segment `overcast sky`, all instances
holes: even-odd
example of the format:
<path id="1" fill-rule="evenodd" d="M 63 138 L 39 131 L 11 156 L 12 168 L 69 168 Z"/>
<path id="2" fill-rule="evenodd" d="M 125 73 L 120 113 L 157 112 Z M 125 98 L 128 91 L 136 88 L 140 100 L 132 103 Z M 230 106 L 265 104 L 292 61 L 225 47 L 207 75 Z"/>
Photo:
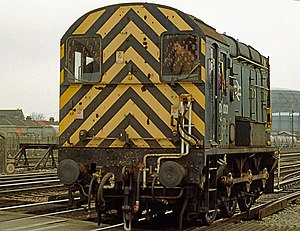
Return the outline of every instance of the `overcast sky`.
<path id="1" fill-rule="evenodd" d="M 64 33 L 74 21 L 87 12 L 106 5 L 130 1 L 109 0 L 0 0 L 0 58 L 1 82 L 0 95 L 1 99 L 0 108 L 22 108 L 25 116 L 34 113 L 42 113 L 48 118 L 53 115 L 58 120 L 59 84 L 59 49 L 60 39 Z M 300 1 L 288 0 L 187 0 L 163 0 L 155 1 L 147 1 L 171 6 L 193 15 L 215 28 L 220 33 L 224 32 L 240 41 L 250 45 L 266 56 L 270 56 L 271 74 L 271 88 L 279 87 L 300 90 L 300 51 L 299 47 L 300 41 Z"/>

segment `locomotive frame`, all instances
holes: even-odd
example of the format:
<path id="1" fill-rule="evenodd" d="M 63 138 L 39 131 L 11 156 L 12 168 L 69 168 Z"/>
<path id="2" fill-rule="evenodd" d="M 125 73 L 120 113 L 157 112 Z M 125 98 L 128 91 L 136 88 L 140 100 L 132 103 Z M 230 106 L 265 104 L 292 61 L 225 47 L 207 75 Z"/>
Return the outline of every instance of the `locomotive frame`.
<path id="1" fill-rule="evenodd" d="M 275 149 L 270 147 L 270 128 L 271 124 L 269 60 L 253 48 L 238 41 L 229 36 L 217 33 L 215 29 L 196 18 L 171 7 L 147 3 L 115 4 L 86 13 L 74 23 L 61 39 L 60 106 L 60 140 L 58 176 L 63 183 L 69 186 L 71 202 L 73 191 L 80 190 L 82 203 L 87 203 L 89 210 L 91 202 L 95 201 L 98 218 L 100 224 L 102 214 L 109 210 L 115 209 L 123 216 L 125 230 L 131 230 L 132 221 L 139 218 L 143 211 L 149 218 L 154 214 L 162 214 L 168 209 L 173 210 L 179 216 L 179 228 L 182 228 L 184 219 L 195 220 L 201 218 L 204 224 L 211 224 L 219 211 L 225 217 L 232 216 L 238 203 L 241 211 L 247 211 L 262 192 L 269 192 L 273 191 L 274 170 L 276 166 Z"/>

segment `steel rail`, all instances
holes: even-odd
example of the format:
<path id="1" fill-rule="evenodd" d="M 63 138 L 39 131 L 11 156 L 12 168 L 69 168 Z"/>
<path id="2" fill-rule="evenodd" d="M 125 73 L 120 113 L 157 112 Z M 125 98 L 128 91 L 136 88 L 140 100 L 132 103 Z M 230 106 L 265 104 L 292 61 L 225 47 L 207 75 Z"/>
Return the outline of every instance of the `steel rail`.
<path id="1" fill-rule="evenodd" d="M 44 180 L 58 180 L 58 177 L 56 176 L 51 176 L 49 177 L 45 177 L 41 178 L 43 177 L 35 178 L 30 178 L 26 179 L 28 178 L 16 179 L 10 180 L 8 179 L 4 181 L 0 180 L 0 186 L 7 183 L 7 182 L 12 184 L 14 183 L 29 182 L 41 181 L 41 179 Z"/>
<path id="2" fill-rule="evenodd" d="M 61 211 L 49 213 L 41 214 L 32 216 L 17 218 L 7 220 L 4 222 L 9 221 L 17 221 L 31 219 L 43 217 L 52 216 L 68 213 L 80 211 L 84 210 L 84 208 L 75 208 L 77 209 L 72 209 Z"/>
<path id="3" fill-rule="evenodd" d="M 21 177 L 22 178 L 28 178 L 42 176 L 48 175 L 51 176 L 57 176 L 57 173 L 55 172 L 32 172 L 30 173 L 11 174 L 5 175 L 0 175 L 0 180 L 10 179 L 15 178 L 17 179 Z"/>
<path id="4" fill-rule="evenodd" d="M 274 199 L 266 203 L 256 206 L 252 208 L 247 212 L 244 212 L 233 215 L 231 218 L 226 218 L 215 221 L 214 223 L 209 226 L 207 226 L 197 227 L 197 231 L 208 230 L 206 229 L 212 230 L 224 227 L 226 223 L 236 223 L 241 221 L 242 220 L 260 220 L 265 217 L 275 213 L 285 208 L 289 205 L 289 202 L 293 201 L 300 197 L 300 191 L 283 196 L 278 199 Z"/>
<path id="5" fill-rule="evenodd" d="M 22 192 L 31 191 L 40 190 L 49 189 L 58 188 L 62 188 L 65 186 L 62 184 L 59 184 L 55 185 L 41 186 L 29 188 L 13 189 L 4 190 L 0 191 L 0 194 L 11 193 Z"/>
<path id="6" fill-rule="evenodd" d="M 278 182 L 273 185 L 276 187 L 280 188 L 280 186 L 283 186 L 294 183 L 297 183 L 298 177 L 300 174 L 300 150 L 295 148 L 283 148 L 278 150 L 277 156 L 278 160 L 278 166 L 276 170 L 275 168 L 274 174 L 276 177 L 277 181 Z"/>
<path id="7" fill-rule="evenodd" d="M 69 201 L 69 199 L 63 199 L 59 200 L 56 200 L 44 202 L 40 202 L 28 204 L 17 205 L 4 207 L 0 208 L 0 211 L 15 209 L 20 208 L 34 207 L 36 206 L 52 204 L 59 203 L 57 204 L 62 203 L 64 203 Z M 79 198 L 74 198 L 74 200 L 79 200 Z"/>
<path id="8" fill-rule="evenodd" d="M 124 225 L 124 223 L 117 223 L 119 224 L 104 226 L 106 227 L 101 227 L 94 229 L 88 230 L 91 231 L 98 231 L 107 230 L 119 227 Z M 144 221 L 146 220 L 145 216 L 144 218 L 141 218 L 137 221 L 139 222 Z M 165 214 L 173 213 L 173 211 L 166 211 Z M 158 214 L 154 214 L 153 217 L 154 217 Z"/>
<path id="9" fill-rule="evenodd" d="M 274 187 L 277 188 L 279 187 L 277 186 L 283 187 L 287 185 L 298 183 L 299 183 L 300 177 L 299 175 L 298 176 L 294 176 L 294 177 L 290 179 L 286 179 L 282 181 L 274 183 Z M 299 172 L 298 175 L 299 174 L 300 174 Z"/>
<path id="10" fill-rule="evenodd" d="M 0 185 L 0 188 L 13 187 L 17 186 L 32 185 L 38 184 L 49 183 L 56 183 L 61 181 L 59 179 L 55 179 L 53 180 L 42 180 L 31 182 L 22 182 L 18 183 L 6 184 Z"/>

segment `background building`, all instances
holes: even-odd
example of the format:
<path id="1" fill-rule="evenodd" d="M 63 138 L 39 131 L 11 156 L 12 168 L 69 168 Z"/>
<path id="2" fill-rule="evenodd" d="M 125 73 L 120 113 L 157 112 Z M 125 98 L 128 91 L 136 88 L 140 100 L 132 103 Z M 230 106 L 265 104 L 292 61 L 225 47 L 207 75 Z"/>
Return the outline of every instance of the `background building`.
<path id="1" fill-rule="evenodd" d="M 29 115 L 25 118 L 23 113 L 21 109 L 10 109 L 0 110 L 0 133 L 1 137 L 5 140 L 2 145 L 4 145 L 1 150 L 5 153 L 7 157 L 12 157 L 16 154 L 19 149 L 19 143 L 42 144 L 57 144 L 58 138 L 58 122 L 51 118 L 48 121 L 44 120 L 33 120 Z"/>
<path id="2" fill-rule="evenodd" d="M 278 146 L 294 146 L 297 144 L 297 140 L 299 140 L 300 134 L 300 91 L 285 89 L 272 89 L 271 92 L 272 121 L 272 128 L 271 132 L 272 136 L 272 143 Z"/>

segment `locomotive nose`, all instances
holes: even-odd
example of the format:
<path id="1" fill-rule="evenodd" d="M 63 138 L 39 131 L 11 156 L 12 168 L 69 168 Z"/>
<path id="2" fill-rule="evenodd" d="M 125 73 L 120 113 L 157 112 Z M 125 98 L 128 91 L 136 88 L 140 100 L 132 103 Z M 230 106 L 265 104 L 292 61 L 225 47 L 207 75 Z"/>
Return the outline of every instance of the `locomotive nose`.
<path id="1" fill-rule="evenodd" d="M 187 174 L 187 173 L 184 167 L 177 163 L 173 161 L 167 161 L 162 164 L 162 165 L 159 172 L 159 179 L 163 186 L 164 185 L 166 187 L 174 187 L 178 185 Z"/>
<path id="2" fill-rule="evenodd" d="M 66 185 L 70 185 L 74 183 L 75 183 L 79 176 L 79 168 L 78 164 L 74 161 L 70 159 L 65 159 L 59 163 L 59 165 L 57 169 L 57 174 L 61 182 Z"/>

